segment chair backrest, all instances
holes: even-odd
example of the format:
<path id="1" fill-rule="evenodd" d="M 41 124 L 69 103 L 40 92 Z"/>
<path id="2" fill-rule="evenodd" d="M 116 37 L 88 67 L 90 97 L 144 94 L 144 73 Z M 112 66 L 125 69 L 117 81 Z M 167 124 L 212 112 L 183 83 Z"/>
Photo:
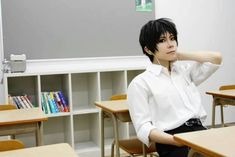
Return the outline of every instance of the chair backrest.
<path id="1" fill-rule="evenodd" d="M 125 122 L 131 122 L 131 118 L 129 114 L 129 113 L 124 114 L 122 113 L 120 114 L 116 114 L 117 117 L 120 121 Z M 110 98 L 111 101 L 119 100 L 123 100 L 127 99 L 127 95 L 125 94 L 115 94 L 117 95 L 112 95 Z"/>
<path id="2" fill-rule="evenodd" d="M 19 140 L 4 140 L 0 141 L 0 151 L 5 151 L 19 149 L 25 148 L 25 145 Z"/>
<path id="3" fill-rule="evenodd" d="M 219 90 L 226 90 L 235 89 L 235 85 L 222 85 L 224 86 L 220 86 Z"/>
<path id="4" fill-rule="evenodd" d="M 115 95 L 112 95 L 110 98 L 110 100 L 122 100 L 127 99 L 127 95 L 125 94 L 119 94 Z"/>
<path id="5" fill-rule="evenodd" d="M 0 105 L 0 111 L 3 110 L 9 110 L 16 109 L 18 108 L 14 105 L 10 104 L 3 104 L 5 105 Z"/>

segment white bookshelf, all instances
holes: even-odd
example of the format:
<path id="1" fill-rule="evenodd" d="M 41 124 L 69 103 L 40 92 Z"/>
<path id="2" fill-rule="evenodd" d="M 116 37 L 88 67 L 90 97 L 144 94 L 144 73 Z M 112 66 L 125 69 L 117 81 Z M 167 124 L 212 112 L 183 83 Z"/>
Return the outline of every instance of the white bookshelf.
<path id="1" fill-rule="evenodd" d="M 101 119 L 100 109 L 96 108 L 94 104 L 95 101 L 107 100 L 114 94 L 126 93 L 128 85 L 135 76 L 144 71 L 145 68 L 149 62 L 145 57 L 135 56 L 137 57 L 112 57 L 79 59 L 27 61 L 27 70 L 23 73 L 8 73 L 4 75 L 5 99 L 7 104 L 8 94 L 13 95 L 11 96 L 25 94 L 30 95 L 35 106 L 41 107 L 41 92 L 57 91 L 61 90 L 67 99 L 70 107 L 70 112 L 52 114 L 48 114 L 49 120 L 43 124 L 44 144 L 49 144 L 65 142 L 69 143 L 81 157 L 91 157 L 95 154 L 100 157 L 100 117 Z M 105 119 L 105 151 L 107 155 L 110 153 L 111 144 L 114 137 L 112 119 Z M 135 132 L 132 123 L 119 123 L 120 138 L 126 138 L 135 136 Z M 26 145 L 28 147 L 34 146 L 35 140 L 33 133 L 28 135 L 18 135 L 17 138 L 20 138 Z"/>

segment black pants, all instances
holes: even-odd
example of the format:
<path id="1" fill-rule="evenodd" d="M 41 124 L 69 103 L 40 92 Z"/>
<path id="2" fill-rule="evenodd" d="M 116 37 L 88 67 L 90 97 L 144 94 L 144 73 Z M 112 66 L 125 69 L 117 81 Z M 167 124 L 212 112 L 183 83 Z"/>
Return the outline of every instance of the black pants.
<path id="1" fill-rule="evenodd" d="M 160 157 L 187 157 L 188 153 L 190 148 L 186 146 L 180 147 L 179 147 L 172 145 L 168 145 L 164 144 L 156 143 L 156 148 L 158 153 Z M 206 130 L 206 128 L 201 125 L 203 124 L 193 124 L 189 126 L 185 124 L 184 124 L 179 127 L 175 129 L 167 131 L 164 132 L 171 134 L 172 135 L 178 133 L 189 132 L 201 130 Z"/>

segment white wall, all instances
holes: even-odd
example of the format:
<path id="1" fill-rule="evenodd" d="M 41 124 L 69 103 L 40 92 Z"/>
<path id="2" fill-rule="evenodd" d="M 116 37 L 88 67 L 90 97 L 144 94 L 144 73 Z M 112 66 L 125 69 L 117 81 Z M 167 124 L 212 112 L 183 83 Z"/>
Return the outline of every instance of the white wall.
<path id="1" fill-rule="evenodd" d="M 168 17 L 172 19 L 176 24 L 178 29 L 179 35 L 179 50 L 209 50 L 220 51 L 223 56 L 223 64 L 221 68 L 208 80 L 200 86 L 201 94 L 202 92 L 203 104 L 204 104 L 208 114 L 208 118 L 206 124 L 211 124 L 211 106 L 212 98 L 204 93 L 207 90 L 217 89 L 220 85 L 225 84 L 235 84 L 235 73 L 231 70 L 234 66 L 235 62 L 233 62 L 235 56 L 234 49 L 233 45 L 234 45 L 233 41 L 235 41 L 235 21 L 233 20 L 235 15 L 235 11 L 232 7 L 235 5 L 235 1 L 229 0 L 171 0 L 155 0 L 156 10 L 156 18 L 164 17 Z M 225 121 L 235 121 L 235 116 L 233 116 L 235 112 L 235 107 L 229 107 L 225 109 L 226 116 Z M 3 87 L 4 86 L 0 85 L 0 103 L 4 103 L 3 94 Z M 2 45 L 2 39 L 0 42 L 0 59 L 3 60 Z M 2 37 L 1 22 L 0 23 L 0 37 Z M 2 77 L 1 73 L 0 77 Z M 1 10 L 0 13 L 1 16 Z"/>
<path id="2" fill-rule="evenodd" d="M 164 17 L 168 17 L 172 19 L 175 23 L 177 27 L 178 31 L 179 39 L 179 50 L 185 51 L 206 50 L 220 51 L 223 56 L 223 64 L 219 70 L 210 78 L 199 87 L 202 95 L 203 103 L 206 109 L 208 116 L 206 124 L 211 124 L 211 108 L 212 100 L 211 96 L 206 95 L 205 91 L 209 90 L 218 89 L 219 86 L 223 84 L 235 84 L 235 74 L 232 69 L 235 65 L 234 59 L 235 59 L 234 47 L 235 35 L 235 20 L 233 20 L 235 16 L 235 11 L 234 9 L 235 1 L 229 0 L 171 0 L 155 0 L 156 10 L 156 18 Z M 235 107 L 227 107 L 225 110 L 225 121 L 235 121 Z M 216 113 L 219 115 L 219 112 Z"/>
<path id="3" fill-rule="evenodd" d="M 2 73 L 1 69 L 2 71 L 2 66 L 1 62 L 3 61 L 3 43 L 2 28 L 2 14 L 1 7 L 2 9 L 1 4 L 0 2 L 0 80 L 1 82 L 1 80 L 3 76 L 2 77 Z M 0 83 L 0 103 L 4 103 L 5 102 L 3 94 L 4 93 L 3 90 L 4 92 L 3 87 L 4 86 Z M 1 0 L 0 1 L 1 3 Z"/>

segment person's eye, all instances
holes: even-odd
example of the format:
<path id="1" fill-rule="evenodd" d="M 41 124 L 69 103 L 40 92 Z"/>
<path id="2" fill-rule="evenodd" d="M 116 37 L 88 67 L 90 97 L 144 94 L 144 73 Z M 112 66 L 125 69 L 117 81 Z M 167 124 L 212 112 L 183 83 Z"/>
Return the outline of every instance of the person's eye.
<path id="1" fill-rule="evenodd" d="M 160 38 L 159 43 L 161 43 L 165 42 L 165 39 L 161 39 Z"/>
<path id="2" fill-rule="evenodd" d="M 174 41 L 175 39 L 175 37 L 173 35 L 170 39 L 170 40 Z"/>

